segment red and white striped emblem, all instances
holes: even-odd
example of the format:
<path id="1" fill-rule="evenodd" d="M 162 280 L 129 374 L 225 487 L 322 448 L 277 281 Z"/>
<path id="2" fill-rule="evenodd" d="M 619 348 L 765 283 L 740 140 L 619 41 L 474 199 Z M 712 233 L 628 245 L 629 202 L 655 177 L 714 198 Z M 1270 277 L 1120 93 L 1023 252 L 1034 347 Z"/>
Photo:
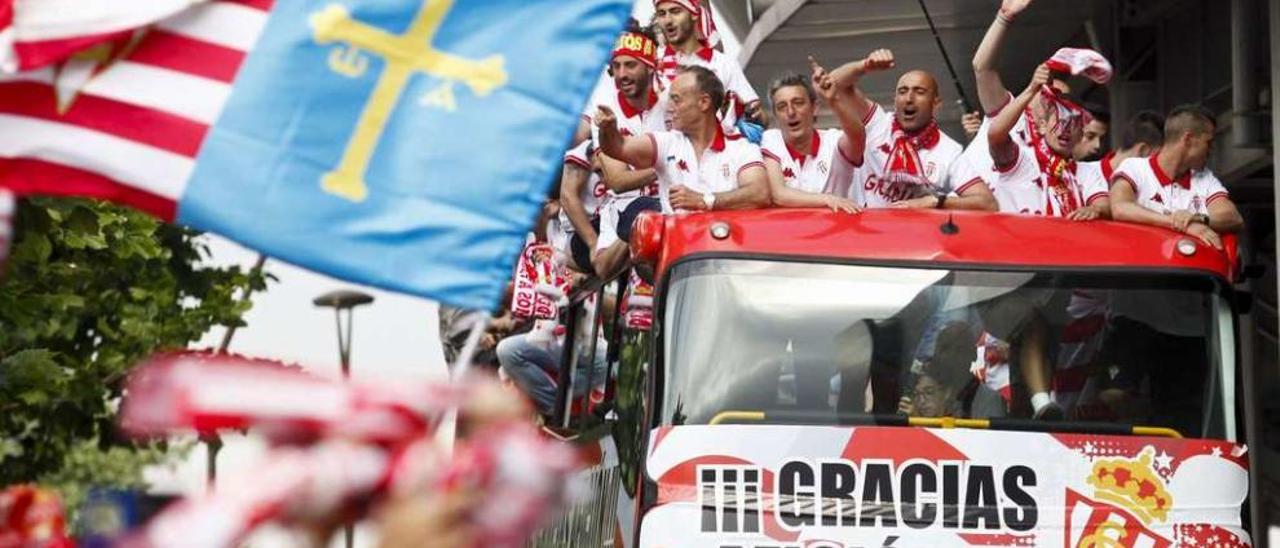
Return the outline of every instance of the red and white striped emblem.
<path id="1" fill-rule="evenodd" d="M 273 0 L 121 0 L 103 4 L 77 2 L 70 10 L 67 0 L 15 1 L 0 0 L 0 69 L 0 121 L 0 185 L 22 193 L 89 195 L 124 202 L 168 220 L 173 218 L 176 201 L 182 195 L 206 133 L 222 111 L 241 63 L 262 32 Z"/>

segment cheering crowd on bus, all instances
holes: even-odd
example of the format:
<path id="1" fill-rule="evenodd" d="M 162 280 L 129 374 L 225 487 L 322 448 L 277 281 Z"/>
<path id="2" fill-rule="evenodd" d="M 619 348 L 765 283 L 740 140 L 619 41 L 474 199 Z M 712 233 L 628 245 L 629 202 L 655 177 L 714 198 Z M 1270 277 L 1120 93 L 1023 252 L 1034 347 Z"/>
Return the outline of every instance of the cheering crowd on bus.
<path id="1" fill-rule="evenodd" d="M 1047 60 L 1029 74 L 1002 74 L 996 69 L 1001 48 L 1031 0 L 1003 0 L 972 60 L 983 115 L 965 114 L 961 141 L 943 132 L 936 117 L 945 100 L 933 73 L 898 65 L 892 51 L 880 49 L 844 60 L 795 59 L 796 71 L 778 75 L 759 98 L 736 61 L 721 52 L 709 9 L 698 0 L 657 0 L 651 26 L 633 22 L 618 40 L 607 69 L 609 77 L 585 106 L 580 126 L 564 156 L 563 176 L 531 241 L 545 242 L 577 277 L 611 279 L 630 266 L 628 243 L 637 217 L 647 210 L 665 215 L 777 207 L 826 209 L 833 215 L 855 215 L 874 208 L 965 210 L 1064 218 L 1081 223 L 1108 220 L 1149 225 L 1183 233 L 1215 248 L 1223 248 L 1222 235 L 1240 231 L 1244 222 L 1223 185 L 1206 166 L 1216 129 L 1214 116 L 1199 105 L 1182 105 L 1163 115 L 1146 110 L 1115 124 L 1118 147 L 1103 154 L 1103 141 L 1114 128 L 1105 110 L 1074 98 L 1069 89 L 1074 76 L 1102 84 L 1110 78 L 1111 64 L 1097 51 L 1070 48 L 1043 52 Z M 1045 322 L 1005 333 L 977 318 L 959 324 L 940 316 L 918 355 L 923 359 L 913 387 L 898 405 L 900 412 L 952 414 L 961 406 L 928 398 L 963 392 L 972 362 L 1015 368 L 1029 400 L 1023 408 L 1040 419 L 1071 418 L 1069 388 L 1054 380 L 1054 373 L 1091 358 L 1052 356 Z M 481 343 L 484 358 L 532 398 L 542 414 L 551 416 L 565 336 L 553 326 L 522 326 L 509 314 L 490 323 Z M 1099 305 L 1118 328 L 1109 334 L 1158 347 L 1169 338 L 1125 328 L 1123 302 Z M 863 82 L 896 78 L 892 106 L 876 104 L 863 90 Z M 447 345 L 457 350 L 466 321 L 441 322 Z M 988 408 L 998 386 L 976 366 L 974 373 L 986 379 L 979 407 Z M 1067 310 L 1078 310 L 1106 299 L 1078 292 Z M 836 128 L 816 127 L 820 108 L 835 114 Z M 583 362 L 578 370 L 600 370 L 603 352 Z M 963 360 L 940 352 L 961 347 Z"/>

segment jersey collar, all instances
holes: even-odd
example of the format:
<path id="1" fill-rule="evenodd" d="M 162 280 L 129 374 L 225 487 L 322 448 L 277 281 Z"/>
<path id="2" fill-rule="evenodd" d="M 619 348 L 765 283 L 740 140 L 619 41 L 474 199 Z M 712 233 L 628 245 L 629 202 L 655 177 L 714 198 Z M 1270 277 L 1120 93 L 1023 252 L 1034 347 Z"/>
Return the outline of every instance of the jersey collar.
<path id="1" fill-rule="evenodd" d="M 1175 180 L 1164 172 L 1161 168 L 1158 162 L 1158 153 L 1151 155 L 1149 159 L 1150 166 L 1160 184 L 1166 187 L 1172 184 L 1176 184 L 1184 189 L 1190 190 L 1191 171 L 1189 171 L 1181 177 Z"/>
<path id="2" fill-rule="evenodd" d="M 816 157 L 821 147 L 821 133 L 815 129 L 811 141 L 811 149 L 807 154 L 796 150 L 789 144 L 784 142 L 786 148 L 792 159 L 796 161 L 803 168 L 806 159 L 809 157 Z"/>
<path id="3" fill-rule="evenodd" d="M 653 108 L 658 101 L 658 97 L 655 91 L 650 89 L 647 105 L 643 112 L 634 108 L 621 91 L 617 92 L 618 103 L 625 118 L 633 118 Z"/>

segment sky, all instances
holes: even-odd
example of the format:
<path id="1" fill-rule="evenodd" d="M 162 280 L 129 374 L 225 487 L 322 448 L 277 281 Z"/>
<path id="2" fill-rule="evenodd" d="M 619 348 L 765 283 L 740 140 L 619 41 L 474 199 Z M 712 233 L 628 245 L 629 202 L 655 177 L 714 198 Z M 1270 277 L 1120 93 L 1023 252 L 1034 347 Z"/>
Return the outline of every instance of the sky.
<path id="1" fill-rule="evenodd" d="M 312 298 L 335 289 L 352 289 L 372 294 L 375 302 L 355 310 L 351 361 L 353 378 L 446 378 L 446 369 L 438 335 L 436 302 L 375 289 L 325 276 L 278 261 L 268 260 L 265 269 L 279 280 L 269 284 L 266 291 L 252 295 L 253 307 L 244 318 L 248 325 L 236 331 L 229 351 L 250 356 L 275 359 L 297 364 L 316 374 L 338 377 L 341 371 L 333 309 L 314 307 Z M 170 468 L 155 468 L 146 473 L 154 491 L 170 494 L 203 492 L 207 452 L 198 444 L 183 461 Z M 226 444 L 218 459 L 220 483 L 251 476 L 255 465 L 268 449 L 256 436 L 226 436 Z M 219 236 L 206 236 L 213 257 L 206 264 L 222 266 L 238 265 L 247 270 L 256 262 L 257 253 Z M 296 544 L 282 531 L 269 528 L 250 542 L 255 547 L 289 546 Z M 728 54 L 736 56 L 740 44 L 723 22 L 717 21 Z M 218 347 L 226 329 L 214 328 L 196 346 L 202 348 Z M 644 23 L 652 16 L 654 6 L 646 0 L 639 0 L 633 14 Z M 373 536 L 357 530 L 357 546 L 372 546 Z"/>

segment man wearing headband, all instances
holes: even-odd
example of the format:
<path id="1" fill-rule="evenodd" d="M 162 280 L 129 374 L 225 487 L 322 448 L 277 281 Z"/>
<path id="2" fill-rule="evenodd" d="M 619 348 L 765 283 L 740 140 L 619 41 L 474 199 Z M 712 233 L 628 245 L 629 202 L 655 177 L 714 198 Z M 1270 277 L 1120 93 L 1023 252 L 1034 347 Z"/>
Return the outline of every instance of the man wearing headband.
<path id="1" fill-rule="evenodd" d="M 941 131 L 934 116 L 942 102 L 935 77 L 924 70 L 911 70 L 901 75 L 895 87 L 892 115 L 868 99 L 858 88 L 858 81 L 867 73 L 892 68 L 895 64 L 892 51 L 882 49 L 872 53 L 866 59 L 849 63 L 833 71 L 831 75 L 837 86 L 850 91 L 854 110 L 866 128 L 864 153 L 867 168 L 859 172 L 851 190 L 852 196 L 866 207 L 890 207 L 995 210 L 995 201 L 986 185 L 970 180 L 958 184 L 951 176 L 955 160 L 963 153 L 961 145 Z"/>
<path id="2" fill-rule="evenodd" d="M 624 213 L 618 228 L 619 236 L 629 240 L 628 219 L 634 219 L 634 209 L 659 209 L 664 213 L 729 209 L 748 209 L 766 207 L 770 201 L 768 183 L 759 148 L 739 135 L 725 133 L 716 115 L 724 99 L 724 88 L 713 72 L 701 66 L 681 67 L 679 76 L 672 82 L 669 92 L 673 131 L 653 132 L 640 136 L 625 136 L 620 132 L 615 113 L 607 107 L 600 107 L 596 117 L 601 151 L 639 169 L 656 168 L 660 187 L 660 199 L 656 202 L 639 198 Z"/>
<path id="3" fill-rule="evenodd" d="M 613 52 L 608 70 L 613 84 L 588 103 L 584 117 L 587 123 L 601 105 L 616 113 L 619 130 L 625 136 L 637 136 L 668 129 L 668 109 L 666 95 L 658 93 L 654 86 L 658 47 L 650 29 L 642 29 L 633 19 L 626 32 L 621 35 Z M 608 191 L 600 211 L 600 227 L 598 239 L 593 243 L 591 261 L 594 271 L 601 276 L 610 274 L 624 263 L 628 255 L 626 243 L 617 237 L 617 223 L 622 212 L 638 198 L 658 196 L 657 173 L 653 168 L 636 169 L 614 158 L 597 153 L 603 182 Z"/>
<path id="4" fill-rule="evenodd" d="M 701 29 L 713 29 L 712 16 L 709 6 L 704 5 L 703 0 L 655 0 L 655 21 L 662 33 L 666 44 L 660 53 L 659 68 L 664 82 L 672 82 L 677 75 L 679 67 L 693 65 L 707 67 L 719 78 L 727 92 L 726 104 L 731 111 L 724 117 L 725 129 L 733 128 L 737 119 L 744 117 L 762 124 L 764 119 L 760 99 L 745 77 L 741 65 L 734 59 L 717 50 Z"/>
<path id="5" fill-rule="evenodd" d="M 1189 105 L 1176 108 L 1167 118 L 1164 130 L 1164 142 L 1160 149 L 1149 158 L 1134 157 L 1122 162 L 1113 175 L 1111 189 L 1115 218 L 1119 220 L 1163 227 L 1192 235 L 1217 248 L 1222 249 L 1220 233 L 1234 233 L 1243 228 L 1243 220 L 1223 185 L 1206 166 L 1216 128 L 1213 115 L 1202 107 Z"/>

